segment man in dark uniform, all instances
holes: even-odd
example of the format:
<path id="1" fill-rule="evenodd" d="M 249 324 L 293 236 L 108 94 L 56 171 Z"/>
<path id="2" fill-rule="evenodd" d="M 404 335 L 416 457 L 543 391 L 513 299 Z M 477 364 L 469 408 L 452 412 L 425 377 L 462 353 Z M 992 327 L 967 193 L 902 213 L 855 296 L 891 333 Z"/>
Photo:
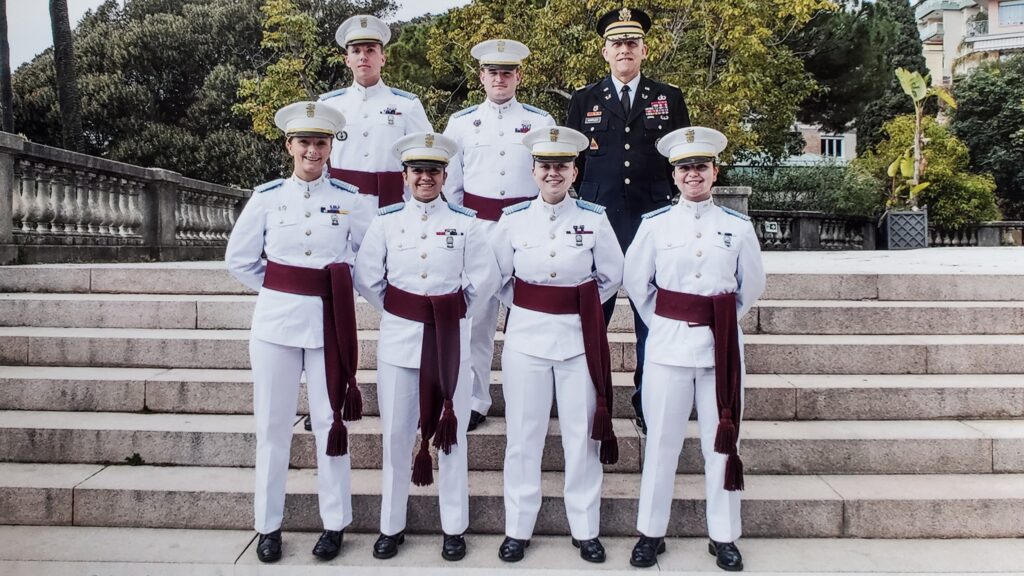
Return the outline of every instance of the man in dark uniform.
<path id="1" fill-rule="evenodd" d="M 570 100 L 566 125 L 585 134 L 590 139 L 589 148 L 578 157 L 579 173 L 576 189 L 580 198 L 603 205 L 623 251 L 630 245 L 640 224 L 642 215 L 670 204 L 674 193 L 670 170 L 656 148 L 656 142 L 666 133 L 691 125 L 681 89 L 641 76 L 640 67 L 648 52 L 643 38 L 651 25 L 651 18 L 640 10 L 623 8 L 604 14 L 596 28 L 606 41 L 601 54 L 610 67 L 610 75 L 600 81 L 576 90 Z M 647 328 L 633 306 L 637 360 L 634 382 L 636 390 L 632 398 L 638 424 L 646 432 L 640 400 L 640 392 Z M 614 297 L 604 305 L 606 321 L 610 319 L 615 303 Z"/>

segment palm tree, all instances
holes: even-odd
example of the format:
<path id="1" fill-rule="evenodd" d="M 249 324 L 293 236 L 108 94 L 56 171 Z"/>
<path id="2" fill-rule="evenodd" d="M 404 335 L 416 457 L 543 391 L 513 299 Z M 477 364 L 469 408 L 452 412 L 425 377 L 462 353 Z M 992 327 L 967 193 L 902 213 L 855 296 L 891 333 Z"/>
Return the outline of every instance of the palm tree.
<path id="1" fill-rule="evenodd" d="M 6 0 L 0 0 L 0 111 L 2 111 L 2 121 L 0 127 L 4 132 L 14 132 L 13 95 L 11 80 L 10 53 L 6 9 Z"/>
<path id="2" fill-rule="evenodd" d="M 65 148 L 76 151 L 84 151 L 84 137 L 82 125 L 80 99 L 77 87 L 77 77 L 74 59 L 72 38 L 67 5 L 67 0 L 50 0 L 50 13 L 53 36 L 58 100 L 61 117 L 64 144 Z"/>

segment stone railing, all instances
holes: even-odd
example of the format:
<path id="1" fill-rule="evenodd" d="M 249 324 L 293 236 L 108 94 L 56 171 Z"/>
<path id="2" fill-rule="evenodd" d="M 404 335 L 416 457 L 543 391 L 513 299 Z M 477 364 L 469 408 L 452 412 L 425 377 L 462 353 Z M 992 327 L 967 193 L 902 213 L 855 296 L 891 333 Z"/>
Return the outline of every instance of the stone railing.
<path id="1" fill-rule="evenodd" d="M 828 215 L 822 212 L 806 211 L 790 211 L 757 210 L 749 212 L 763 250 L 769 251 L 792 250 L 875 250 L 876 224 L 872 219 L 864 217 Z"/>
<path id="2" fill-rule="evenodd" d="M 190 179 L 166 170 L 139 167 L 32 143 L 12 134 L 0 133 L 0 263 L 75 262 L 212 259 L 221 257 L 236 216 L 251 192 Z"/>
<path id="3" fill-rule="evenodd" d="M 985 222 L 957 231 L 948 231 L 937 229 L 933 227 L 929 227 L 929 245 L 935 247 L 978 246 L 988 247 L 1009 246 L 1024 246 L 1024 221 L 995 221 L 993 222 Z"/>

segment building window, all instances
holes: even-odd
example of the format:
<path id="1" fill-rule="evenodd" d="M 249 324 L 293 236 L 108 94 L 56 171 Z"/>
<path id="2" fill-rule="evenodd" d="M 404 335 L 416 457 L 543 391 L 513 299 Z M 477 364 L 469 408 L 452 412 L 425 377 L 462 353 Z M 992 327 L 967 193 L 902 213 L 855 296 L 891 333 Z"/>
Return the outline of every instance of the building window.
<path id="1" fill-rule="evenodd" d="M 1013 0 L 1000 3 L 998 8 L 999 14 L 999 22 L 1001 26 L 1013 26 L 1024 25 L 1024 0 Z"/>
<path id="2" fill-rule="evenodd" d="M 844 158 L 844 141 L 843 137 L 821 137 L 821 152 L 822 156 L 830 158 Z"/>

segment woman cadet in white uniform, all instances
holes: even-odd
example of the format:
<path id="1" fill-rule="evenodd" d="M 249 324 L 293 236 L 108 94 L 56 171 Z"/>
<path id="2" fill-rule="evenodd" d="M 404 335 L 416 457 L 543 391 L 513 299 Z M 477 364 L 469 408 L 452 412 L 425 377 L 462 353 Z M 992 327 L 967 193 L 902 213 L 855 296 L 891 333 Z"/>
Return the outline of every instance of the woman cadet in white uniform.
<path id="1" fill-rule="evenodd" d="M 618 452 L 611 417 L 611 373 L 602 302 L 615 296 L 622 279 L 623 254 L 603 207 L 567 195 L 577 173 L 575 158 L 590 143 L 583 134 L 565 127 L 535 127 L 522 139 L 533 155 L 532 175 L 541 196 L 506 208 L 492 240 L 502 277 L 501 300 L 510 310 L 502 356 L 503 383 L 508 438 L 504 464 L 504 497 L 506 516 L 506 537 L 499 549 L 499 558 L 510 563 L 521 560 L 532 535 L 541 504 L 541 462 L 553 396 L 557 403 L 565 465 L 564 501 L 572 538 L 584 561 L 603 563 L 606 553 L 599 539 L 602 463 L 616 463 Z"/>
<path id="2" fill-rule="evenodd" d="M 354 378 L 357 360 L 354 302 L 350 269 L 373 212 L 358 201 L 356 187 L 324 176 L 324 166 L 331 151 L 333 136 L 345 126 L 342 113 L 317 102 L 296 102 L 277 111 L 274 123 L 286 133 L 285 147 L 295 162 L 293 175 L 257 186 L 232 231 L 225 258 L 232 275 L 258 294 L 251 327 L 250 358 L 253 373 L 256 440 L 255 530 L 260 534 L 256 552 L 262 562 L 274 562 L 281 558 L 281 533 L 289 455 L 301 373 L 305 371 L 313 430 L 316 442 L 319 510 L 324 529 L 312 553 L 325 561 L 337 556 L 345 527 L 351 523 L 350 466 L 344 421 L 361 417 L 361 400 Z"/>
<path id="3" fill-rule="evenodd" d="M 357 259 L 354 280 L 359 293 L 382 311 L 377 352 L 378 393 L 383 445 L 381 532 L 372 551 L 379 560 L 394 557 L 404 540 L 410 481 L 420 486 L 432 484 L 431 438 L 438 450 L 440 520 L 443 532 L 442 557 L 447 560 L 461 560 L 467 552 L 463 534 L 469 523 L 468 466 L 466 438 L 472 391 L 470 364 L 470 323 L 468 318 L 497 291 L 500 276 L 484 230 L 477 223 L 473 211 L 444 201 L 440 194 L 446 176 L 445 167 L 457 148 L 453 139 L 435 133 L 415 133 L 396 141 L 394 152 L 402 160 L 404 179 L 411 192 L 411 201 L 382 208 L 368 230 Z M 417 427 L 421 428 L 421 441 L 414 461 L 412 457 Z"/>
<path id="4" fill-rule="evenodd" d="M 706 512 L 711 552 L 720 568 L 729 571 L 743 570 L 742 558 L 734 542 L 741 534 L 740 493 L 743 488 L 742 466 L 737 449 L 743 403 L 743 350 L 739 319 L 748 312 L 765 288 L 765 277 L 758 240 L 748 217 L 713 203 L 711 190 L 718 173 L 717 156 L 728 145 L 725 136 L 711 128 L 691 127 L 673 131 L 659 141 L 657 148 L 674 166 L 674 182 L 682 194 L 678 204 L 646 214 L 627 253 L 623 284 L 650 330 L 646 346 L 642 400 L 648 430 L 639 499 L 637 529 L 642 534 L 632 553 L 631 565 L 643 567 L 653 566 L 664 549 L 678 461 L 691 409 L 696 404 L 702 451 L 705 464 Z"/>

